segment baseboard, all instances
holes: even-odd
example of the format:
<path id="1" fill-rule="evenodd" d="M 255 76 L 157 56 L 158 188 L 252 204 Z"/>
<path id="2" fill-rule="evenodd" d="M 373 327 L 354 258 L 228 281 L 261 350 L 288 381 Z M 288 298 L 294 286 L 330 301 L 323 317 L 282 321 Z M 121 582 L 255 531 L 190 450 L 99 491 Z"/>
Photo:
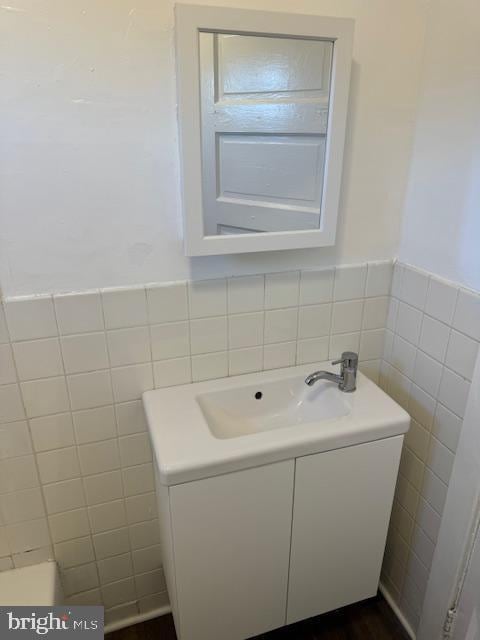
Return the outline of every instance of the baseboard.
<path id="1" fill-rule="evenodd" d="M 171 608 L 169 604 L 164 606 L 157 608 L 145 613 L 140 613 L 136 615 L 127 617 L 123 619 L 110 623 L 105 626 L 104 633 L 107 634 L 118 630 L 127 627 L 161 616 L 165 615 L 171 612 Z"/>
<path id="2" fill-rule="evenodd" d="M 380 581 L 379 588 L 380 591 L 392 610 L 402 626 L 411 639 L 412 640 L 416 640 L 416 634 L 400 609 L 384 584 Z"/>
<path id="3" fill-rule="evenodd" d="M 166 605 L 148 612 L 128 617 L 124 619 L 113 622 L 105 626 L 104 633 L 107 634 L 151 619 L 171 613 L 171 609 L 170 605 Z M 379 588 L 380 591 L 411 640 L 416 640 L 416 635 L 412 628 L 390 594 L 387 588 L 380 581 Z"/>

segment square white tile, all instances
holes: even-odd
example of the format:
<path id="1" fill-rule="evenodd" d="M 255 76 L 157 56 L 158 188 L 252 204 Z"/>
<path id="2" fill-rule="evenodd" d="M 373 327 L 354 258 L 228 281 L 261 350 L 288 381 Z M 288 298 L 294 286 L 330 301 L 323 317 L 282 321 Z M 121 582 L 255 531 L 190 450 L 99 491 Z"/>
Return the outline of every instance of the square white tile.
<path id="1" fill-rule="evenodd" d="M 185 320 L 188 318 L 187 282 L 176 282 L 159 285 L 154 285 L 146 287 L 149 323 L 152 324 Z"/>
<path id="2" fill-rule="evenodd" d="M 68 511 L 49 516 L 48 519 L 53 542 L 56 543 L 74 539 L 78 537 L 86 536 L 90 534 L 90 526 L 86 509 L 82 508 Z"/>
<path id="3" fill-rule="evenodd" d="M 48 546 L 51 544 L 46 518 L 41 518 L 15 524 L 5 527 L 5 531 L 8 543 L 11 553 L 20 553 L 30 551 L 33 549 Z"/>
<path id="4" fill-rule="evenodd" d="M 360 340 L 360 332 L 353 333 L 348 333 L 332 335 L 330 338 L 329 355 L 329 359 L 339 359 L 343 351 L 350 351 L 359 352 Z"/>
<path id="5" fill-rule="evenodd" d="M 450 328 L 446 325 L 428 316 L 424 316 L 419 343 L 419 347 L 426 353 L 440 362 L 443 363 L 445 358 L 450 332 Z"/>
<path id="6" fill-rule="evenodd" d="M 151 546 L 159 543 L 160 541 L 158 522 L 155 520 L 148 520 L 150 521 L 141 522 L 130 526 L 130 536 L 133 549 L 139 549 Z"/>
<path id="7" fill-rule="evenodd" d="M 84 444 L 113 438 L 117 435 L 115 417 L 113 406 L 102 407 L 77 411 L 73 412 L 73 420 L 76 440 L 78 444 Z"/>
<path id="8" fill-rule="evenodd" d="M 418 345 L 423 317 L 422 312 L 415 308 L 400 301 L 399 305 L 396 326 L 396 333 L 409 342 L 414 345 Z"/>
<path id="9" fill-rule="evenodd" d="M 112 379 L 113 391 L 115 402 L 123 402 L 140 399 L 144 391 L 153 389 L 153 371 L 151 363 L 145 364 L 134 365 L 112 369 Z"/>
<path id="10" fill-rule="evenodd" d="M 227 313 L 227 304 L 226 279 L 212 279 L 214 280 L 193 281 L 188 284 L 189 305 L 190 315 L 191 318 L 200 318 L 224 315 Z"/>
<path id="11" fill-rule="evenodd" d="M 9 342 L 9 337 L 3 303 L 0 300 L 0 344 Z"/>
<path id="12" fill-rule="evenodd" d="M 104 441 L 81 445 L 77 448 L 80 462 L 80 467 L 83 475 L 97 474 L 117 469 L 120 467 L 120 461 L 118 443 L 117 439 L 113 439 Z"/>
<path id="13" fill-rule="evenodd" d="M 385 329 L 377 329 L 375 330 L 365 331 L 361 333 L 359 355 L 362 360 L 373 360 L 382 358 L 385 339 Z"/>
<path id="14" fill-rule="evenodd" d="M 2 513 L 3 520 L 6 525 L 44 517 L 45 513 L 41 493 L 39 488 L 30 488 L 21 491 L 0 495 L 0 513 Z"/>
<path id="15" fill-rule="evenodd" d="M 425 391 L 434 397 L 437 397 L 438 392 L 443 369 L 442 365 L 438 362 L 418 349 L 416 358 L 413 377 L 413 381 Z"/>
<path id="16" fill-rule="evenodd" d="M 0 432 L 1 439 L 0 442 L 0 459 L 6 459 L 12 457 L 26 455 L 32 453 L 32 448 L 27 421 L 17 421 L 2 425 Z M 0 407 L 1 405 L 1 392 L 0 394 Z"/>
<path id="17" fill-rule="evenodd" d="M 116 606 L 125 603 L 134 601 L 137 597 L 135 589 L 135 585 L 133 577 L 101 586 L 104 604 L 107 608 Z"/>
<path id="18" fill-rule="evenodd" d="M 109 366 L 105 336 L 102 331 L 97 333 L 88 333 L 68 336 L 61 339 L 62 350 L 66 373 L 71 374 L 95 371 L 95 370 L 108 368 Z"/>
<path id="19" fill-rule="evenodd" d="M 112 391 L 112 387 L 109 370 L 104 370 L 67 376 L 68 385 L 70 396 L 72 410 L 88 409 L 113 403 Z"/>
<path id="20" fill-rule="evenodd" d="M 80 333 L 102 331 L 104 328 L 103 313 L 100 293 L 97 291 L 92 292 L 58 295 L 54 295 L 54 301 L 59 331 L 61 335 L 75 334 Z"/>
<path id="21" fill-rule="evenodd" d="M 236 349 L 255 346 L 263 344 L 264 324 L 264 312 L 251 313 L 232 315 L 228 316 L 228 344 L 230 349 Z"/>
<path id="22" fill-rule="evenodd" d="M 439 441 L 455 453 L 457 448 L 463 422 L 460 418 L 445 407 L 441 403 L 437 403 L 433 424 L 432 432 Z"/>
<path id="23" fill-rule="evenodd" d="M 297 270 L 292 272 L 284 272 L 269 274 L 265 275 L 265 309 L 276 309 L 297 306 L 299 299 L 299 281 L 300 275 Z"/>
<path id="24" fill-rule="evenodd" d="M 105 325 L 107 329 L 114 329 L 131 327 L 145 325 L 147 324 L 147 317 L 146 294 L 144 288 L 129 288 L 131 289 L 102 290 L 102 298 L 105 321 Z"/>
<path id="25" fill-rule="evenodd" d="M 264 370 L 274 369 L 292 366 L 295 364 L 296 356 L 296 342 L 285 342 L 277 344 L 266 344 L 264 347 Z"/>
<path id="26" fill-rule="evenodd" d="M 190 352 L 189 322 L 172 322 L 166 324 L 152 325 L 150 328 L 151 334 L 152 354 L 153 360 L 160 360 L 188 356 Z"/>
<path id="27" fill-rule="evenodd" d="M 39 470 L 40 478 L 43 484 L 80 477 L 80 470 L 76 447 L 65 448 L 43 452 L 37 454 L 37 459 Z"/>
<path id="28" fill-rule="evenodd" d="M 88 509 L 93 533 L 98 533 L 122 527 L 126 525 L 126 517 L 125 504 L 123 500 L 117 500 L 89 507 Z"/>
<path id="29" fill-rule="evenodd" d="M 12 341 L 29 340 L 56 336 L 58 333 L 52 297 L 48 296 L 40 296 L 32 298 L 14 299 L 5 302 L 5 308 L 6 317 L 10 334 Z"/>
<path id="30" fill-rule="evenodd" d="M 87 503 L 89 506 L 103 503 L 123 498 L 123 488 L 121 472 L 116 470 L 95 475 L 88 476 L 83 479 Z"/>
<path id="31" fill-rule="evenodd" d="M 82 480 L 79 478 L 49 484 L 44 486 L 43 490 L 48 513 L 51 514 L 59 513 L 86 506 Z"/>
<path id="32" fill-rule="evenodd" d="M 410 396 L 408 406 L 408 411 L 413 419 L 428 430 L 430 430 L 433 422 L 433 418 L 436 404 L 436 400 L 415 384 L 412 384 L 410 392 Z"/>
<path id="33" fill-rule="evenodd" d="M 396 335 L 393 341 L 393 347 L 391 364 L 395 367 L 402 373 L 411 379 L 413 375 L 413 369 L 415 365 L 415 357 L 417 351 L 414 346 L 399 336 Z"/>
<path id="34" fill-rule="evenodd" d="M 16 384 L 11 384 L 9 385 L 4 385 L 0 386 L 0 424 L 20 420 L 25 417 L 25 413 L 19 386 Z"/>
<path id="35" fill-rule="evenodd" d="M 299 305 L 311 305 L 331 302 L 333 298 L 334 269 L 322 269 L 320 270 L 306 270 L 301 272 L 300 279 L 300 286 Z"/>
<path id="36" fill-rule="evenodd" d="M 131 577 L 133 573 L 132 557 L 130 553 L 126 553 L 121 555 L 105 559 L 98 562 L 98 571 L 101 584 L 106 584 Z"/>
<path id="37" fill-rule="evenodd" d="M 34 380 L 35 379 L 63 375 L 64 371 L 59 342 L 57 338 L 52 338 L 13 343 L 14 356 L 20 381 Z"/>
<path id="38" fill-rule="evenodd" d="M 446 368 L 444 368 L 438 396 L 438 400 L 445 406 L 461 418 L 463 418 L 470 388 L 470 382 Z"/>
<path id="39" fill-rule="evenodd" d="M 165 591 L 165 582 L 163 572 L 161 569 L 154 571 L 135 576 L 135 580 L 137 593 L 140 598 L 163 591 Z"/>
<path id="40" fill-rule="evenodd" d="M 264 340 L 265 344 L 291 341 L 296 339 L 297 335 L 298 312 L 298 308 L 288 308 L 290 309 L 269 310 L 265 312 L 265 327 Z"/>
<path id="41" fill-rule="evenodd" d="M 339 301 L 363 298 L 365 294 L 365 290 L 367 273 L 367 264 L 361 264 L 363 265 L 342 266 L 335 268 L 334 300 Z"/>
<path id="42" fill-rule="evenodd" d="M 191 360 L 189 357 L 165 360 L 153 363 L 154 384 L 155 388 L 159 388 L 189 383 L 192 379 Z"/>
<path id="43" fill-rule="evenodd" d="M 35 460 L 33 455 L 19 457 L 6 459 L 0 461 L 0 493 L 6 493 L 33 488 L 39 486 L 39 480 L 35 463 Z M 0 552 L 1 550 L 1 530 L 0 530 Z M 0 553 L 0 557 L 3 555 Z"/>
<path id="44" fill-rule="evenodd" d="M 55 545 L 55 557 L 61 569 L 64 569 L 94 561 L 95 559 L 92 542 L 90 537 L 83 537 L 69 541 L 60 543 Z"/>
<path id="45" fill-rule="evenodd" d="M 119 438 L 120 461 L 123 467 L 137 465 L 149 462 L 152 460 L 152 453 L 150 445 L 149 435 L 146 433 L 140 433 Z"/>
<path id="46" fill-rule="evenodd" d="M 423 497 L 437 513 L 442 514 L 443 512 L 445 502 L 448 488 L 444 481 L 443 481 L 427 467 L 426 467 L 423 481 L 422 492 Z M 434 442 L 436 438 L 432 438 L 432 442 Z"/>
<path id="47" fill-rule="evenodd" d="M 480 343 L 452 329 L 445 359 L 446 366 L 468 380 L 472 379 Z"/>
<path id="48" fill-rule="evenodd" d="M 20 383 L 27 416 L 33 418 L 56 413 L 61 413 L 69 410 L 70 407 L 65 379 L 62 375 L 62 377 L 49 378 Z"/>
<path id="49" fill-rule="evenodd" d="M 367 278 L 365 295 L 368 297 L 384 296 L 388 296 L 390 292 L 393 274 L 393 263 L 390 261 L 384 261 L 380 262 L 370 262 L 367 266 Z"/>
<path id="50" fill-rule="evenodd" d="M 236 349 L 229 352 L 229 375 L 232 376 L 261 371 L 263 367 L 263 347 L 259 346 L 247 348 Z"/>
<path id="51" fill-rule="evenodd" d="M 223 351 L 227 349 L 227 316 L 216 317 L 197 319 L 191 320 L 190 326 L 191 351 L 194 355 L 219 351 Z"/>
<path id="52" fill-rule="evenodd" d="M 391 295 L 396 298 L 400 298 L 402 286 L 404 271 L 404 266 L 399 262 L 395 262 L 393 270 L 391 290 Z"/>
<path id="53" fill-rule="evenodd" d="M 299 340 L 297 344 L 297 348 L 296 365 L 304 364 L 324 361 L 324 360 L 328 359 L 329 341 L 329 336 L 324 336 L 322 337 L 318 337 Z"/>
<path id="54" fill-rule="evenodd" d="M 103 533 L 95 534 L 92 538 L 96 556 L 98 560 L 105 558 L 121 554 L 130 550 L 130 544 L 128 528 L 125 527 Z"/>
<path id="55" fill-rule="evenodd" d="M 386 328 L 389 306 L 389 297 L 375 297 L 366 299 L 364 303 L 363 321 L 362 328 L 367 330 L 372 329 Z"/>
<path id="56" fill-rule="evenodd" d="M 407 266 L 404 269 L 400 297 L 403 301 L 423 311 L 425 305 L 429 281 L 428 276 L 422 272 Z"/>
<path id="57" fill-rule="evenodd" d="M 149 362 L 151 358 L 149 327 L 137 327 L 107 332 L 107 340 L 110 363 L 112 367 Z"/>
<path id="58" fill-rule="evenodd" d="M 228 375 L 228 356 L 227 352 L 220 352 L 214 353 L 192 356 L 192 377 L 193 381 L 200 381 L 225 377 Z"/>
<path id="59" fill-rule="evenodd" d="M 230 314 L 251 312 L 264 310 L 264 292 L 265 286 L 264 279 L 264 275 L 253 275 L 251 276 L 232 277 L 227 280 L 228 308 L 228 313 Z"/>
<path id="60" fill-rule="evenodd" d="M 464 333 L 475 340 L 480 341 L 480 295 L 473 292 L 461 289 L 458 294 L 457 302 L 454 316 L 453 325 L 454 328 Z"/>
<path id="61" fill-rule="evenodd" d="M 452 323 L 453 316 L 455 309 L 458 290 L 453 284 L 431 276 L 430 278 L 425 307 L 425 313 L 449 325 Z"/>
<path id="62" fill-rule="evenodd" d="M 155 493 L 154 492 L 128 497 L 127 497 L 125 501 L 127 513 L 127 517 L 129 524 L 133 524 L 139 522 L 152 519 L 157 517 L 157 510 Z"/>
<path id="63" fill-rule="evenodd" d="M 430 442 L 429 454 L 428 452 L 427 463 L 430 468 L 444 483 L 448 485 L 452 470 L 455 454 L 447 448 L 433 436 Z"/>
<path id="64" fill-rule="evenodd" d="M 0 385 L 16 383 L 17 375 L 13 358 L 12 349 L 10 344 L 2 344 L 0 347 Z"/>
<path id="65" fill-rule="evenodd" d="M 303 339 L 329 335 L 331 326 L 332 304 L 321 304 L 302 307 L 299 308 L 298 323 L 298 338 Z"/>
<path id="66" fill-rule="evenodd" d="M 63 571 L 63 584 L 65 593 L 68 597 L 73 594 L 91 589 L 98 585 L 98 578 L 96 564 L 94 563 L 79 566 Z"/>
<path id="67" fill-rule="evenodd" d="M 129 402 L 116 405 L 116 412 L 118 432 L 119 435 L 126 435 L 139 432 L 146 431 L 147 427 L 143 405 L 141 400 L 137 400 Z"/>
<path id="68" fill-rule="evenodd" d="M 334 303 L 332 315 L 332 333 L 351 333 L 360 330 L 362 325 L 363 311 L 363 300 L 351 300 L 353 301 L 338 302 Z"/>
<path id="69" fill-rule="evenodd" d="M 153 465 L 151 462 L 122 469 L 122 473 L 126 497 L 154 491 L 155 487 Z"/>

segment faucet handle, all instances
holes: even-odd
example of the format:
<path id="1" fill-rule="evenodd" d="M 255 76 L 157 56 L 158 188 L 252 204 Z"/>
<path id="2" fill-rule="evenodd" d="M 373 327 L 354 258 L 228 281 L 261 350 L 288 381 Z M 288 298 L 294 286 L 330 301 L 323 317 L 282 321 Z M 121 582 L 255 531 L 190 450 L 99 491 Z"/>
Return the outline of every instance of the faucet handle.
<path id="1" fill-rule="evenodd" d="M 350 351 L 342 352 L 341 358 L 332 362 L 332 366 L 333 365 L 341 364 L 343 369 L 343 367 L 356 369 L 358 366 L 358 354 L 354 352 Z"/>

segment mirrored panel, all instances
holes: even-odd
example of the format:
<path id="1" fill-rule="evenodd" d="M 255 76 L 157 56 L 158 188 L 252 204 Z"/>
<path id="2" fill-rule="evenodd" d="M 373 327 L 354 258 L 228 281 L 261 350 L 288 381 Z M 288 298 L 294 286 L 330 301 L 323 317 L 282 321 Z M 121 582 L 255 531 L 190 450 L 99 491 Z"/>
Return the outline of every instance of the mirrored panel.
<path id="1" fill-rule="evenodd" d="M 322 201 L 333 51 L 334 43 L 330 40 L 292 37 L 264 36 L 202 31 L 199 35 L 200 59 L 201 134 L 204 236 L 211 236 L 320 229 Z"/>

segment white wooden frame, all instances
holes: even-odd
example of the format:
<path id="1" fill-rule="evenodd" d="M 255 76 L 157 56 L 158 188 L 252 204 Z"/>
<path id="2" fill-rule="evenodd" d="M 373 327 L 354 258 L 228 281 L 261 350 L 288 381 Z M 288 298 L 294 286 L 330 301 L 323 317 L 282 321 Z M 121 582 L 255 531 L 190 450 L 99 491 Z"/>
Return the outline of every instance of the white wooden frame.
<path id="1" fill-rule="evenodd" d="M 212 255 L 312 247 L 331 246 L 335 244 L 338 209 L 340 192 L 353 40 L 354 21 L 350 19 L 205 6 L 177 4 L 175 8 L 176 20 L 176 58 L 182 194 L 185 254 L 189 256 Z M 317 38 L 334 41 L 324 180 L 319 229 L 231 235 L 205 236 L 203 228 L 202 166 L 200 96 L 199 31 L 212 31 L 288 37 Z"/>

